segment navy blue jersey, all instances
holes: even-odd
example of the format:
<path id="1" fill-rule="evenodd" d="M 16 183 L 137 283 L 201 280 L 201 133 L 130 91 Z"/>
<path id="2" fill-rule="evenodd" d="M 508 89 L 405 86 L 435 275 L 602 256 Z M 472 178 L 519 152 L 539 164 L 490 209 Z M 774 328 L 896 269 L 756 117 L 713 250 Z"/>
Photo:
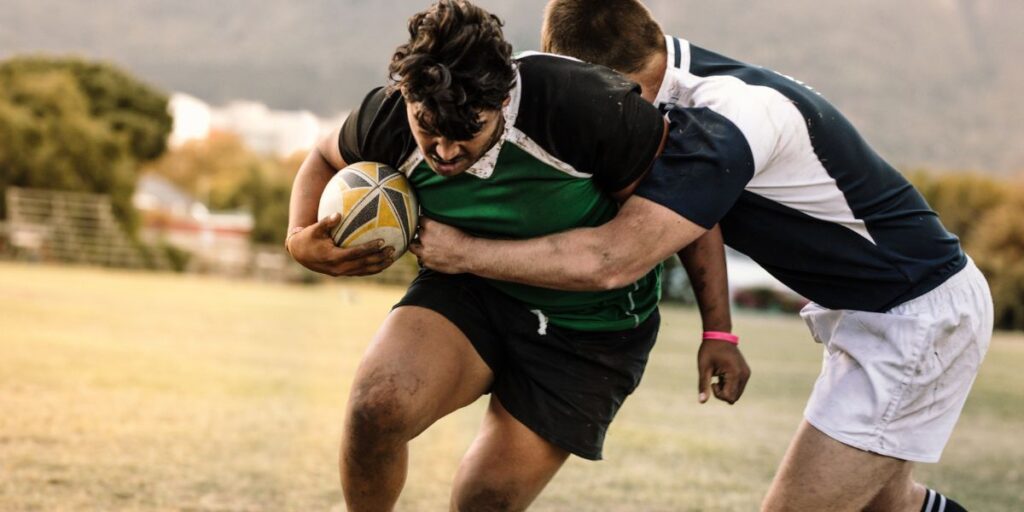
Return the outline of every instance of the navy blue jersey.
<path id="1" fill-rule="evenodd" d="M 942 226 L 937 215 L 904 177 L 875 153 L 847 120 L 819 94 L 803 84 L 765 68 L 748 65 L 667 36 L 668 70 L 656 102 L 672 123 L 666 149 L 636 194 L 668 207 L 689 220 L 708 228 L 719 222 L 726 244 L 749 256 L 791 289 L 827 308 L 884 311 L 930 291 L 967 264 L 958 240 Z"/>

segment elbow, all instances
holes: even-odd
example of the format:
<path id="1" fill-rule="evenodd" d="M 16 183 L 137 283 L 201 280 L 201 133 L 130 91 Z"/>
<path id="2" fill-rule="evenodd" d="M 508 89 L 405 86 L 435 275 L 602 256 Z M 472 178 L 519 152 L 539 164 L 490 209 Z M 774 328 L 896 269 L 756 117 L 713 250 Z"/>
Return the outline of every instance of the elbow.
<path id="1" fill-rule="evenodd" d="M 626 287 L 632 284 L 644 276 L 644 272 L 619 266 L 621 267 L 606 270 L 602 275 L 601 284 L 601 290 L 605 291 L 618 289 Z"/>
<path id="2" fill-rule="evenodd" d="M 622 288 L 630 285 L 642 277 L 650 268 L 644 268 L 646 258 L 639 248 L 643 245 L 621 242 L 622 238 L 599 228 L 583 231 L 582 243 L 575 243 L 569 246 L 558 246 L 560 260 L 566 262 L 562 267 L 563 277 L 572 282 L 574 289 L 585 291 L 608 291 Z"/>
<path id="3" fill-rule="evenodd" d="M 592 265 L 587 277 L 588 286 L 593 290 L 600 291 L 608 291 L 623 288 L 632 284 L 645 275 L 645 270 L 636 265 L 631 265 L 606 256 Z"/>

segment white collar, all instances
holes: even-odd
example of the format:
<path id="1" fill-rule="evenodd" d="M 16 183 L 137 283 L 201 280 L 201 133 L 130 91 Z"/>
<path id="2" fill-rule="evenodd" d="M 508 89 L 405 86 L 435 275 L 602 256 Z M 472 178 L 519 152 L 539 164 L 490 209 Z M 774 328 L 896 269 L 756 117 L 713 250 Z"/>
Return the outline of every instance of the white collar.
<path id="1" fill-rule="evenodd" d="M 465 172 L 482 179 L 488 179 L 493 173 L 503 145 L 514 127 L 518 115 L 521 96 L 521 78 L 517 67 L 514 87 L 509 93 L 510 101 L 502 110 L 504 121 L 503 132 L 499 140 L 476 162 Z"/>
<path id="2" fill-rule="evenodd" d="M 465 172 L 480 179 L 489 179 L 493 173 L 499 156 L 504 143 L 513 131 L 518 116 L 521 99 L 521 77 L 517 68 L 515 82 L 509 93 L 510 101 L 502 110 L 504 122 L 503 132 L 498 141 L 479 159 Z M 399 167 L 399 171 L 409 177 L 412 172 L 424 159 L 421 150 L 417 147 L 414 151 Z"/>
<path id="3" fill-rule="evenodd" d="M 659 109 L 682 104 L 686 90 L 683 83 L 679 78 L 689 75 L 690 59 L 690 46 L 688 41 L 668 35 L 665 36 L 667 58 L 665 75 L 654 103 Z"/>

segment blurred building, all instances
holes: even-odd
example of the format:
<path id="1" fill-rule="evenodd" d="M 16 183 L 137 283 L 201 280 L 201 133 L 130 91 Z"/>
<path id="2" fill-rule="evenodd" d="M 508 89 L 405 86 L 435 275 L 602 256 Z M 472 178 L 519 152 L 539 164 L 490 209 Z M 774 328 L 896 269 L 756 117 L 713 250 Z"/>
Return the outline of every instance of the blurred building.
<path id="1" fill-rule="evenodd" d="M 250 236 L 254 223 L 252 215 L 245 211 L 214 212 L 166 179 L 153 173 L 147 173 L 139 178 L 133 198 L 133 203 L 140 213 L 142 220 L 141 233 L 145 241 L 151 245 L 170 246 L 187 254 L 189 270 L 240 275 L 248 272 L 252 258 Z"/>
<path id="2" fill-rule="evenodd" d="M 201 140 L 206 138 L 210 135 L 212 111 L 209 105 L 195 97 L 181 93 L 173 93 L 169 101 L 168 108 L 173 120 L 172 131 L 169 137 L 168 143 L 171 148 L 179 147 L 191 140 Z"/>
<path id="3" fill-rule="evenodd" d="M 810 302 L 788 287 L 747 256 L 727 247 L 726 252 L 730 298 L 732 303 L 737 306 L 746 308 L 794 313 Z"/>
<path id="4" fill-rule="evenodd" d="M 287 156 L 300 151 L 306 151 L 314 146 L 318 139 L 340 126 L 346 116 L 342 115 L 334 118 L 323 119 L 308 111 L 296 111 L 274 110 L 261 103 L 249 101 L 234 101 L 223 107 L 211 107 L 203 101 L 183 93 L 176 93 L 171 96 L 169 107 L 174 123 L 169 141 L 170 147 L 177 147 L 190 140 L 207 138 L 212 131 L 230 132 L 239 135 L 248 147 L 258 152 L 280 156 Z"/>
<path id="5" fill-rule="evenodd" d="M 743 308 L 787 312 L 798 312 L 808 301 L 778 280 L 746 255 L 726 247 L 726 259 L 730 302 L 734 305 Z M 666 262 L 665 272 L 663 276 L 663 297 L 668 300 L 690 304 L 694 304 L 696 300 L 684 267 L 674 258 Z"/>

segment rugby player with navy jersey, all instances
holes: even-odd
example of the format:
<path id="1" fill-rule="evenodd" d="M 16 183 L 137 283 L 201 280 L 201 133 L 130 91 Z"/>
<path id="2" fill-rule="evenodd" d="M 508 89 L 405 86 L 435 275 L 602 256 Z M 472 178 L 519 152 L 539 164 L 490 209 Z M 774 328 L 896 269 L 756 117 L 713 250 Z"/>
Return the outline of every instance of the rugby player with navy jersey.
<path id="1" fill-rule="evenodd" d="M 373 274 L 391 263 L 391 254 L 375 245 L 346 249 L 336 248 L 328 234 L 338 218 L 316 220 L 317 202 L 328 179 L 348 163 L 374 160 L 405 172 L 416 191 L 422 212 L 478 235 L 506 239 L 524 239 L 608 222 L 618 210 L 613 195 L 628 195 L 659 153 L 668 125 L 659 111 L 641 97 L 639 86 L 607 68 L 557 56 L 536 54 L 513 58 L 497 18 L 464 0 L 442 0 L 409 20 L 410 40 L 395 51 L 390 66 L 391 84 L 371 91 L 337 131 L 323 140 L 302 164 L 293 187 L 286 248 L 297 261 L 314 270 L 336 276 Z M 491 398 L 481 429 L 458 469 L 452 494 L 452 510 L 522 510 L 528 506 L 571 454 L 600 460 L 606 430 L 624 400 L 638 385 L 659 327 L 660 266 L 652 265 L 630 282 L 611 290 L 561 291 L 477 277 L 422 271 L 379 330 L 357 369 L 346 413 L 339 466 L 347 510 L 392 510 L 405 482 L 409 442 L 438 419 L 490 392 Z M 742 354 L 732 345 L 715 349 L 710 365 L 744 369 Z"/>
<path id="2" fill-rule="evenodd" d="M 543 32 L 545 50 L 607 65 L 641 83 L 644 97 L 661 109 L 672 124 L 664 153 L 613 221 L 596 228 L 580 229 L 527 241 L 497 241 L 472 237 L 430 219 L 421 224 L 421 243 L 412 248 L 428 268 L 563 289 L 615 289 L 710 230 L 719 228 L 725 243 L 744 253 L 811 302 L 801 313 L 816 341 L 825 347 L 825 361 L 794 439 L 763 502 L 763 511 L 961 511 L 961 505 L 912 480 L 913 462 L 937 462 L 960 413 L 992 335 L 992 303 L 986 280 L 916 190 L 869 146 L 846 119 L 818 93 L 791 78 L 708 51 L 677 37 L 665 36 L 646 8 L 637 0 L 552 0 L 547 7 Z"/>

